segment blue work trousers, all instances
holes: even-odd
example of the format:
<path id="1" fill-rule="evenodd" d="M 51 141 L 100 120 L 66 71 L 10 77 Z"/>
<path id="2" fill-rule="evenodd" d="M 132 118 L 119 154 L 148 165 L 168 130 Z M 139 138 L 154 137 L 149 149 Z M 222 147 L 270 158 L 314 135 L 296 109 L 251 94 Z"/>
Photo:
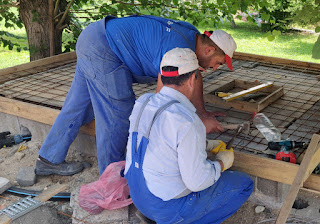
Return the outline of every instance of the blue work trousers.
<path id="1" fill-rule="evenodd" d="M 125 159 L 125 151 L 128 135 L 129 123 L 129 119 L 135 100 L 135 96 L 132 87 L 132 74 L 127 67 L 113 52 L 110 48 L 105 33 L 105 24 L 107 20 L 112 18 L 106 18 L 89 25 L 80 35 L 76 45 L 77 61 L 75 76 L 70 89 L 65 100 L 63 107 L 40 150 L 39 155 L 44 158 L 53 163 L 58 164 L 64 161 L 68 151 L 69 147 L 76 137 L 81 126 L 86 124 L 95 119 L 97 153 L 100 176 L 110 163 L 119 161 Z"/>
<path id="2" fill-rule="evenodd" d="M 145 155 L 149 141 L 148 137 L 150 133 L 145 133 L 140 143 L 136 143 L 138 134 L 136 129 L 132 135 L 132 163 L 125 177 L 127 179 L 130 190 L 130 195 L 135 205 L 139 210 L 143 214 L 150 219 L 155 221 L 159 224 L 188 223 L 207 224 L 217 224 L 222 222 L 236 212 L 252 193 L 254 185 L 250 177 L 245 173 L 234 171 L 227 171 L 223 172 L 217 182 L 208 188 L 199 192 L 193 192 L 186 196 L 178 199 L 173 199 L 168 201 L 164 201 L 151 193 L 147 187 L 142 168 Z M 151 128 L 146 129 L 150 130 Z"/>

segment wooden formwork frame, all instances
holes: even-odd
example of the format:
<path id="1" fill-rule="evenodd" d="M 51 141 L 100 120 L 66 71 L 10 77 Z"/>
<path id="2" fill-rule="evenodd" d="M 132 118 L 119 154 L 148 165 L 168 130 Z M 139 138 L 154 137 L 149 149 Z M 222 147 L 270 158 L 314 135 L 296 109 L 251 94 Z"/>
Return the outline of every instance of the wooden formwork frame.
<path id="1" fill-rule="evenodd" d="M 295 164 L 288 163 L 272 159 L 265 158 L 254 155 L 241 152 L 235 152 L 235 160 L 233 169 L 243 171 L 251 175 L 287 184 L 292 184 L 300 166 Z M 0 112 L 1 112 L 28 119 L 49 125 L 53 125 L 54 121 L 59 114 L 59 110 L 36 105 L 2 97 L 0 97 Z M 320 64 L 292 60 L 279 58 L 269 57 L 258 55 L 237 52 L 234 56 L 234 59 L 269 63 L 279 65 L 311 70 L 320 71 Z M 39 60 L 24 64 L 0 70 L 0 77 L 16 72 L 22 72 L 28 70 L 32 70 L 33 72 L 42 71 L 44 67 L 52 63 L 57 63 L 76 59 L 76 54 L 73 52 Z M 317 175 L 311 174 L 303 184 L 303 187 L 309 189 L 320 192 L 320 177 Z M 81 128 L 81 131 L 89 135 L 95 135 L 95 129 L 94 122 L 91 123 Z"/>
<path id="2" fill-rule="evenodd" d="M 320 160 L 320 135 L 316 134 L 314 134 L 307 149 L 304 157 L 298 169 L 291 185 L 288 193 L 276 220 L 276 224 L 285 224 L 295 200 L 298 193 L 300 189 L 318 164 L 319 164 Z"/>
<path id="3" fill-rule="evenodd" d="M 283 66 L 297 68 L 306 69 L 319 72 L 320 70 L 320 63 L 316 63 L 300 61 L 274 57 L 265 56 L 252 54 L 247 53 L 235 52 L 234 56 L 233 54 L 233 59 L 243 60 L 250 61 L 261 62 L 276 65 L 281 65 Z"/>

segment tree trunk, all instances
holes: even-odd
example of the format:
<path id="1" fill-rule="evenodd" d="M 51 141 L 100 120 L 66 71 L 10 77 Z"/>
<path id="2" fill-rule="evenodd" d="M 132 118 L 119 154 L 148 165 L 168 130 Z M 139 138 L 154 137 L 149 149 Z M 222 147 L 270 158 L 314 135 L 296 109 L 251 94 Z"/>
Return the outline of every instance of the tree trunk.
<path id="1" fill-rule="evenodd" d="M 48 13 L 49 7 L 48 0 L 20 0 L 19 14 L 24 24 L 26 29 L 29 47 L 30 53 L 30 61 L 31 61 L 51 56 L 50 55 L 50 51 L 49 28 L 49 20 Z M 54 34 L 55 44 L 55 54 L 61 54 L 62 34 L 62 30 L 55 30 Z"/>

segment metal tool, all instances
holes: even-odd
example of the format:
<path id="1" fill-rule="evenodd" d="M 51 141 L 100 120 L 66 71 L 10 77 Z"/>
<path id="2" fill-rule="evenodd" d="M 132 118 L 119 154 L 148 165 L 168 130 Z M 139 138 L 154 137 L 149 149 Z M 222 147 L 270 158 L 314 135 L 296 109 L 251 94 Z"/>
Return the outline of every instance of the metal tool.
<path id="1" fill-rule="evenodd" d="M 243 125 L 243 128 L 242 133 L 247 134 L 249 133 L 250 127 L 250 122 L 236 123 L 232 123 L 220 122 L 221 125 L 224 129 L 229 130 L 238 130 L 239 126 L 239 125 Z"/>
<path id="2" fill-rule="evenodd" d="M 21 134 L 11 135 L 11 133 L 9 131 L 3 132 L 0 133 L 0 148 L 5 147 L 10 147 L 14 145 L 22 143 L 24 141 L 30 141 L 32 137 L 31 133 L 27 127 L 22 126 L 21 130 Z"/>
<path id="3" fill-rule="evenodd" d="M 249 122 L 245 122 L 241 124 L 224 124 L 222 125 L 224 129 L 235 130 L 237 130 L 236 131 L 232 138 L 227 144 L 224 142 L 220 140 L 210 140 L 210 143 L 209 148 L 211 148 L 210 152 L 214 154 L 216 154 L 220 151 L 229 150 L 231 147 L 233 143 L 235 137 L 241 132 L 248 134 L 250 129 L 250 124 Z"/>
<path id="4" fill-rule="evenodd" d="M 229 142 L 227 143 L 226 148 L 226 149 L 230 149 L 233 143 L 236 136 L 240 133 L 244 126 L 245 125 L 239 125 L 238 129 L 236 131 Z"/>

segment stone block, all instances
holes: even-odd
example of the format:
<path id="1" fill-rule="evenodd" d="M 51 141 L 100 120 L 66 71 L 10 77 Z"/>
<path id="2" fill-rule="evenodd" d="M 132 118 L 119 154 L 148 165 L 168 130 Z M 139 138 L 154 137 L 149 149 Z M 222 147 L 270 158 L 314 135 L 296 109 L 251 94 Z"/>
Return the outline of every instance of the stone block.
<path id="1" fill-rule="evenodd" d="M 277 202 L 283 202 L 288 191 L 290 186 L 285 184 L 269 180 L 261 178 L 258 177 L 256 183 L 256 189 L 261 193 L 273 199 Z"/>
<path id="2" fill-rule="evenodd" d="M 17 177 L 16 179 L 19 185 L 22 186 L 31 186 L 35 184 L 36 182 L 36 175 L 34 171 L 34 167 L 24 167 L 20 169 L 17 175 Z"/>
<path id="3" fill-rule="evenodd" d="M 9 180 L 3 177 L 0 177 L 0 194 L 1 194 L 7 190 L 7 189 L 11 187 L 11 184 Z"/>
<path id="4" fill-rule="evenodd" d="M 74 224 L 83 223 L 82 221 L 85 221 L 86 223 L 103 224 L 113 223 L 124 222 L 124 223 L 128 221 L 129 217 L 129 207 L 125 207 L 120 209 L 114 210 L 104 210 L 99 214 L 95 215 L 91 215 L 90 213 L 83 209 L 79 206 L 78 199 L 80 190 L 80 186 L 72 192 L 71 193 L 70 205 L 73 209 L 73 214 L 72 216 L 77 219 L 73 219 L 72 223 Z"/>

